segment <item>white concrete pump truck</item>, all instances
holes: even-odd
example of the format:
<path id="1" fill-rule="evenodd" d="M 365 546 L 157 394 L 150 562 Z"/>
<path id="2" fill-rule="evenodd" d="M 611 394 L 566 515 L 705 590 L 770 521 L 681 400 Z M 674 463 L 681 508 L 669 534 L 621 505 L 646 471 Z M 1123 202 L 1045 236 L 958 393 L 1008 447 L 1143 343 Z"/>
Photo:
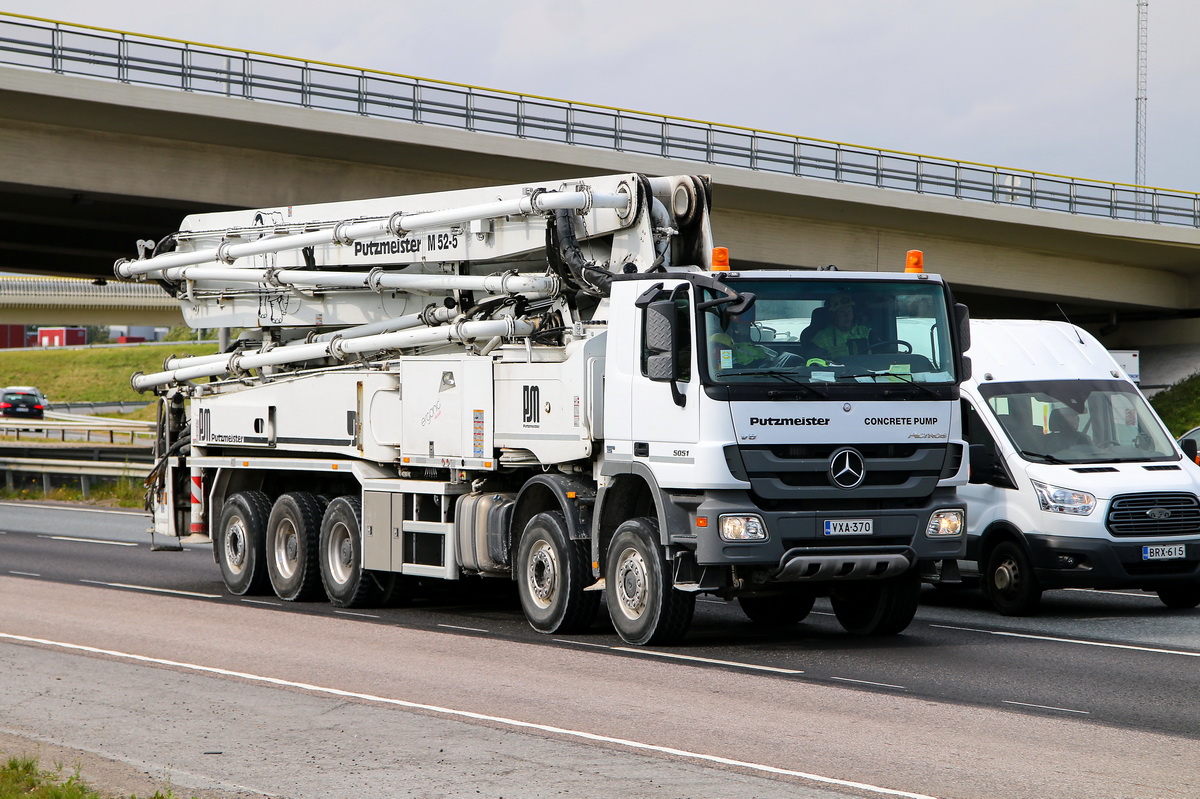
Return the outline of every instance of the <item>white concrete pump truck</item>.
<path id="1" fill-rule="evenodd" d="M 965 554 L 964 510 L 954 488 L 967 478 L 957 390 L 967 371 L 967 318 L 935 274 L 819 271 L 715 271 L 708 177 L 624 175 L 186 217 L 180 230 L 115 266 L 118 277 L 157 280 L 176 296 L 190 327 L 244 329 L 227 353 L 168 359 L 160 373 L 134 375 L 133 387 L 160 395 L 157 462 L 147 483 L 154 535 L 210 534 L 225 585 L 236 595 L 272 591 L 284 600 L 327 599 L 341 608 L 385 602 L 417 579 L 501 576 L 514 578 L 528 623 L 545 633 L 580 631 L 592 624 L 604 595 L 616 633 L 632 645 L 675 642 L 689 628 L 698 592 L 738 600 L 751 620 L 788 624 L 806 617 L 817 595 L 828 595 L 840 624 L 855 634 L 891 634 L 907 628 L 917 606 L 921 577 L 934 578 Z M 842 304 L 858 309 L 856 324 L 839 332 L 831 321 Z M 833 343 L 819 348 L 824 317 Z"/>

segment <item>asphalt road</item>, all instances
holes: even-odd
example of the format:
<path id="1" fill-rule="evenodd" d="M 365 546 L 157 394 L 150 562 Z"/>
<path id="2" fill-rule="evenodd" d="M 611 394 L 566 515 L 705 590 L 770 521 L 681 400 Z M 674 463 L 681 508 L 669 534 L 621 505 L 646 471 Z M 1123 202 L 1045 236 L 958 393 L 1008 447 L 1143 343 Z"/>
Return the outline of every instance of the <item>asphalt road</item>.
<path id="1" fill-rule="evenodd" d="M 462 795 L 763 796 L 929 795 L 943 797 L 1196 796 L 1200 791 L 1200 662 L 1200 612 L 1170 610 L 1139 592 L 1051 592 L 1036 619 L 1005 619 L 985 609 L 977 593 L 928 590 L 914 625 L 898 638 L 865 639 L 846 636 L 821 601 L 808 621 L 787 630 L 766 630 L 748 622 L 734 604 L 701 600 L 692 632 L 679 648 L 630 650 L 600 621 L 587 635 L 556 638 L 537 635 L 524 622 L 511 585 L 503 580 L 433 585 L 406 608 L 349 613 L 321 603 L 287 604 L 272 597 L 236 598 L 225 593 L 208 545 L 151 553 L 142 516 L 0 504 L 0 672 L 19 676 L 0 685 L 0 731 L 71 746 L 155 774 L 183 770 L 193 788 L 285 796 L 362 795 L 335 787 L 345 780 L 392 787 L 375 795 Z M 109 745 L 78 746 L 96 738 L 87 718 L 99 710 L 108 730 L 130 728 Z M 209 755 L 214 726 L 239 741 L 237 757 Z M 360 750 L 343 740 L 335 758 L 328 737 L 349 728 L 372 740 Z M 424 749 L 430 739 L 454 743 L 434 756 Z M 239 721 L 277 716 L 268 731 Z M 139 730 L 130 714 L 162 722 Z M 96 701 L 80 700 L 80 684 L 96 692 Z"/>

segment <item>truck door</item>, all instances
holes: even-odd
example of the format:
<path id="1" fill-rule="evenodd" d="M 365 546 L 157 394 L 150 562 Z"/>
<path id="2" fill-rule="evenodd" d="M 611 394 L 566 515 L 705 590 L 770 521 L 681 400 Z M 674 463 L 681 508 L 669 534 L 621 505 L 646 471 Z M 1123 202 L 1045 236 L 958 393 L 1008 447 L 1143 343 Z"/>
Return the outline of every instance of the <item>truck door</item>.
<path id="1" fill-rule="evenodd" d="M 695 456 L 691 447 L 698 441 L 700 386 L 696 376 L 693 310 L 689 293 L 682 287 L 672 290 L 661 290 L 647 302 L 643 300 L 636 316 L 637 331 L 635 337 L 637 352 L 631 383 L 631 433 L 635 458 L 645 457 L 657 464 L 682 464 Z"/>

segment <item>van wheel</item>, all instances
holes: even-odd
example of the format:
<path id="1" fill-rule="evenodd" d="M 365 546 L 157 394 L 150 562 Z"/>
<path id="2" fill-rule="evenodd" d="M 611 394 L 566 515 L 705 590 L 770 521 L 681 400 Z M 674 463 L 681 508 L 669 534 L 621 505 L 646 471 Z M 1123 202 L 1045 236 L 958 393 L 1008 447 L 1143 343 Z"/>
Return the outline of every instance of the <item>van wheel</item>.
<path id="1" fill-rule="evenodd" d="M 375 606 L 384 592 L 372 573 L 362 568 L 361 500 L 353 496 L 341 496 L 330 502 L 323 516 L 319 541 L 319 553 L 321 578 L 328 599 L 335 607 L 350 608 Z"/>
<path id="2" fill-rule="evenodd" d="M 880 580 L 848 583 L 836 586 L 830 593 L 830 601 L 836 617 L 844 629 L 851 634 L 880 636 L 898 634 L 908 627 L 915 615 L 919 602 L 921 587 L 919 570 L 914 568 L 899 576 Z"/>
<path id="3" fill-rule="evenodd" d="M 743 596 L 738 598 L 739 605 L 748 619 L 756 624 L 764 626 L 785 626 L 799 623 L 809 616 L 815 602 L 815 595 L 810 592 L 791 592 L 783 594 L 766 596 Z"/>
<path id="4" fill-rule="evenodd" d="M 593 623 L 599 608 L 600 592 L 583 592 L 590 572 L 589 554 L 578 541 L 570 540 L 564 516 L 556 510 L 534 515 L 526 525 L 519 543 L 516 569 L 517 587 L 523 610 L 531 626 L 540 632 L 565 634 L 584 631 Z"/>
<path id="5" fill-rule="evenodd" d="M 1170 608 L 1177 609 L 1191 609 L 1200 605 L 1200 584 L 1193 583 L 1189 584 L 1182 584 L 1163 586 L 1157 590 L 1158 597 L 1163 604 Z"/>
<path id="6" fill-rule="evenodd" d="M 230 592 L 238 596 L 264 594 L 270 590 L 266 563 L 265 532 L 271 509 L 270 499 L 262 491 L 243 491 L 231 495 L 223 505 L 214 546 L 223 581 Z"/>
<path id="7" fill-rule="evenodd" d="M 1005 541 L 996 546 L 988 556 L 983 584 L 988 598 L 994 608 L 1005 616 L 1025 616 L 1035 612 L 1040 602 L 1042 590 L 1035 577 L 1031 563 L 1023 548 L 1015 542 Z"/>
<path id="8" fill-rule="evenodd" d="M 695 605 L 695 595 L 674 589 L 669 565 L 662 554 L 657 521 L 648 517 L 640 517 L 623 522 L 617 529 L 607 552 L 605 595 L 612 623 L 622 640 L 633 645 L 677 643 L 685 634 L 690 625 Z"/>

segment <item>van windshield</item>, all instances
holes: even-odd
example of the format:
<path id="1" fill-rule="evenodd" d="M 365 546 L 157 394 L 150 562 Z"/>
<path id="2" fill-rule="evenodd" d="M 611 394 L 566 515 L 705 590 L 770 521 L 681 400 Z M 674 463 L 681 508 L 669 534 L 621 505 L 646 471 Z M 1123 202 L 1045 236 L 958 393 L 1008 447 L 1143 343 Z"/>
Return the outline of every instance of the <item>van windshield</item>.
<path id="1" fill-rule="evenodd" d="M 1086 463 L 1128 461 L 1178 460 L 1178 456 L 1170 438 L 1141 395 L 1131 384 L 1121 381 L 1060 380 L 981 384 L 980 392 L 1017 450 L 1028 460 L 1039 462 Z"/>

